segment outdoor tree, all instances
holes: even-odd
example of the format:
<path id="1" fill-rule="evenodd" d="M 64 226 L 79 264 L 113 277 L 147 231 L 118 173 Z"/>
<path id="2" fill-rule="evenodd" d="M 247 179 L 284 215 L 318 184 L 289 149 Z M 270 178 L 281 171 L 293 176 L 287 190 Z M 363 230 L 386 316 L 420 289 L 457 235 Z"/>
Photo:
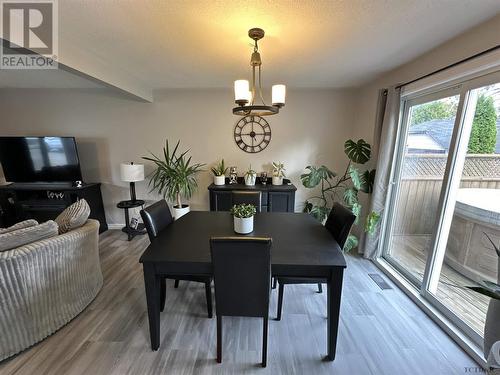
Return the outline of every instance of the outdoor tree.
<path id="1" fill-rule="evenodd" d="M 493 100 L 491 96 L 480 95 L 477 102 L 468 148 L 468 153 L 473 154 L 491 154 L 495 152 L 495 148 L 497 136 L 496 121 L 497 118 Z"/>
<path id="2" fill-rule="evenodd" d="M 416 106 L 411 113 L 411 125 L 418 124 L 437 119 L 448 119 L 453 117 L 456 112 L 457 104 L 453 102 L 437 101 L 432 102 Z"/>

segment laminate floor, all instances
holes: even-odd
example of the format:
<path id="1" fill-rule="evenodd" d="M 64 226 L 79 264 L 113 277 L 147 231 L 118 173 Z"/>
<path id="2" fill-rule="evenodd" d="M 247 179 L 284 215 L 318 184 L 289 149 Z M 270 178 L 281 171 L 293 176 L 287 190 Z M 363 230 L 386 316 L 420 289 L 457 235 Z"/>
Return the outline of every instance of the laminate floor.
<path id="1" fill-rule="evenodd" d="M 335 362 L 322 362 L 326 349 L 326 294 L 317 294 L 315 285 L 286 285 L 282 322 L 270 320 L 269 337 L 268 368 L 260 368 L 262 323 L 260 319 L 236 318 L 224 318 L 223 364 L 217 364 L 215 360 L 216 320 L 206 318 L 204 286 L 197 283 L 181 282 L 179 289 L 173 289 L 173 280 L 168 283 L 166 309 L 161 315 L 161 348 L 154 353 L 150 347 L 142 269 L 137 260 L 148 243 L 146 235 L 127 242 L 123 232 L 110 230 L 101 235 L 100 242 L 101 262 L 105 280 L 103 289 L 89 307 L 71 322 L 47 339 L 14 357 L 0 363 L 0 374 L 107 374 L 229 374 L 240 373 L 279 374 L 425 374 L 465 374 L 468 368 L 479 369 L 478 365 L 405 295 L 384 277 L 393 289 L 381 290 L 367 274 L 380 272 L 371 262 L 354 256 L 348 256 L 348 266 L 345 276 L 337 354 Z M 277 291 L 272 291 L 271 316 L 276 314 Z"/>

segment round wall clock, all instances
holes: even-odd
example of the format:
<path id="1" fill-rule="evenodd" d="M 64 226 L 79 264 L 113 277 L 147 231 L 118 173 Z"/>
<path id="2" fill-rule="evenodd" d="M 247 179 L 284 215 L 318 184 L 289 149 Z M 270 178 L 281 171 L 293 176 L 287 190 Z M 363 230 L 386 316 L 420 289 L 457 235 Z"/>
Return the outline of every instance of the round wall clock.
<path id="1" fill-rule="evenodd" d="M 248 153 L 256 153 L 265 149 L 271 141 L 271 129 L 269 124 L 263 117 L 254 115 L 248 115 L 239 120 L 236 125 L 234 131 L 234 139 L 239 148 Z"/>

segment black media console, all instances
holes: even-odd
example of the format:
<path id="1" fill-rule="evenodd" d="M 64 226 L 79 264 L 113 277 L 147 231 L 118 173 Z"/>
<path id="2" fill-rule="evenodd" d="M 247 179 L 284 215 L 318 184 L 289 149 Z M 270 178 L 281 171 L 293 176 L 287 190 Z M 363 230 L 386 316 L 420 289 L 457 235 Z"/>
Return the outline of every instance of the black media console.
<path id="1" fill-rule="evenodd" d="M 108 229 L 106 221 L 104 209 L 100 187 L 100 183 L 88 183 L 84 184 L 80 187 L 73 186 L 69 183 L 12 183 L 12 184 L 0 186 L 0 227 L 5 227 L 26 219 L 34 219 L 40 222 L 53 219 L 67 207 L 79 199 L 84 198 L 88 203 L 91 209 L 90 218 L 97 219 L 100 223 L 100 234 Z"/>

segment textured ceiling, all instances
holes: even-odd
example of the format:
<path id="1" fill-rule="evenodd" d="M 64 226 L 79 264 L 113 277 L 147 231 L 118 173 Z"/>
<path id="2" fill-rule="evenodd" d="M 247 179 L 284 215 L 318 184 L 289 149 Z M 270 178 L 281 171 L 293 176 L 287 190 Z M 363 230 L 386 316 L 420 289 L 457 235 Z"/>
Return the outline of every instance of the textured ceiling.
<path id="1" fill-rule="evenodd" d="M 136 1 L 128 0 L 59 0 L 59 23 L 60 56 L 64 55 L 67 46 L 75 46 L 86 52 L 93 60 L 106 63 L 152 88 L 192 88 L 231 87 L 234 79 L 248 78 L 251 47 L 247 32 L 250 27 L 262 27 L 267 34 L 260 44 L 263 61 L 263 75 L 266 86 L 279 81 L 297 87 L 353 87 L 369 81 L 381 73 L 402 64 L 500 12 L 500 0 L 357 0 L 322 1 L 312 0 L 282 1 L 201 0 Z"/>

